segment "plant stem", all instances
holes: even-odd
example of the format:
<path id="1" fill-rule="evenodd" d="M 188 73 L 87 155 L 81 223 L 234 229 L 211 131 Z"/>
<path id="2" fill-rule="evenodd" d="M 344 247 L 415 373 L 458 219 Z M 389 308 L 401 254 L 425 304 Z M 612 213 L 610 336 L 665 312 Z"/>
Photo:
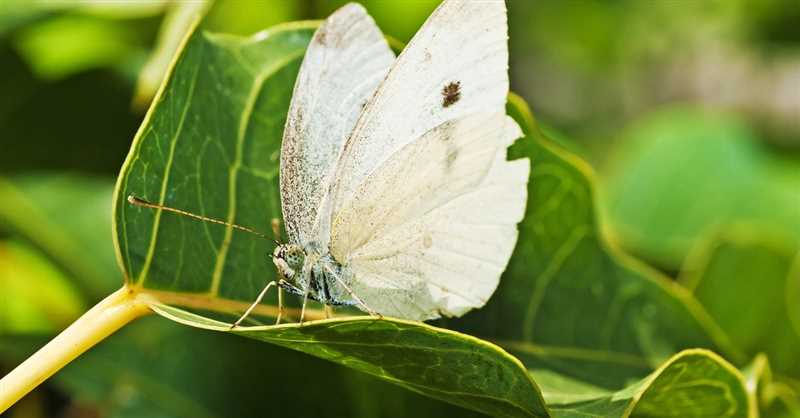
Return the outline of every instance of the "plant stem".
<path id="1" fill-rule="evenodd" d="M 6 410 L 41 383 L 81 354 L 131 321 L 152 312 L 145 303 L 136 299 L 136 294 L 125 285 L 121 289 L 111 294 L 88 311 L 52 340 L 0 380 L 0 415 Z"/>

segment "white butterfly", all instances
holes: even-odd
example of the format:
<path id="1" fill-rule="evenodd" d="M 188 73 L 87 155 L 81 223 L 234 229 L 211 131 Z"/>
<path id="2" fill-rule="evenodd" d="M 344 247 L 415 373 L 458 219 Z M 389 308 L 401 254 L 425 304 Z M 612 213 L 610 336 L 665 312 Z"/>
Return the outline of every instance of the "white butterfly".
<path id="1" fill-rule="evenodd" d="M 309 45 L 298 76 L 283 137 L 280 167 L 280 183 L 283 214 L 290 243 L 278 246 L 272 256 L 284 289 L 329 305 L 350 304 L 372 313 L 419 320 L 460 315 L 485 304 L 497 286 L 517 240 L 517 225 L 525 211 L 529 160 L 506 161 L 506 148 L 522 135 L 518 126 L 505 112 L 508 83 L 507 19 L 504 1 L 446 0 L 436 9 L 397 59 L 371 17 L 359 4 L 348 4 L 334 13 L 320 26 Z"/>

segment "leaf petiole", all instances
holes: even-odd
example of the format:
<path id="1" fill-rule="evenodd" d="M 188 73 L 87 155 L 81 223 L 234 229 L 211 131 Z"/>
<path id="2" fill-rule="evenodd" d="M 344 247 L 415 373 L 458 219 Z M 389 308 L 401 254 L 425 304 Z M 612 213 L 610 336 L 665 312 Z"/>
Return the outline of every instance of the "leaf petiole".
<path id="1" fill-rule="evenodd" d="M 57 336 L 0 380 L 0 415 L 6 410 L 41 383 L 84 352 L 136 318 L 153 312 L 146 303 L 136 298 L 136 292 L 124 285 L 93 307 Z"/>

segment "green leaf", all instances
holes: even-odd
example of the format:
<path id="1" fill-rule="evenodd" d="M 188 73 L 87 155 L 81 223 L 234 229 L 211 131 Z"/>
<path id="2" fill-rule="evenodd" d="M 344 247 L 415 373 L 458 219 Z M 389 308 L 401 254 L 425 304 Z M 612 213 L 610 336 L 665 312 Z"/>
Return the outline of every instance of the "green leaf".
<path id="1" fill-rule="evenodd" d="M 627 132 L 602 175 L 606 194 L 604 204 L 611 226 L 624 246 L 641 255 L 675 270 L 681 265 L 689 250 L 713 227 L 738 222 L 756 222 L 786 231 L 800 241 L 800 202 L 797 191 L 800 187 L 800 162 L 785 157 L 773 151 L 744 124 L 733 117 L 713 114 L 690 108 L 677 108 L 656 113 L 639 122 Z"/>
<path id="2" fill-rule="evenodd" d="M 598 388 L 588 389 L 583 385 L 565 380 L 556 381 L 551 390 L 545 383 L 547 378 L 537 379 L 543 383 L 543 388 L 554 418 L 603 417 L 607 418 L 654 417 L 748 417 L 750 405 L 744 379 L 740 372 L 712 352 L 697 349 L 684 351 L 675 355 L 649 376 L 619 391 L 602 393 Z"/>
<path id="3" fill-rule="evenodd" d="M 681 282 L 690 289 L 740 349 L 752 357 L 761 352 L 766 354 L 775 373 L 800 379 L 800 273 L 800 251 L 780 234 L 769 234 L 768 229 L 754 226 L 738 225 L 713 234 L 695 250 L 685 266 Z"/>
<path id="4" fill-rule="evenodd" d="M 265 257 L 272 251 L 270 241 L 232 232 L 228 228 L 128 205 L 125 199 L 129 194 L 212 217 L 224 219 L 267 232 L 273 218 L 280 218 L 277 172 L 280 140 L 295 78 L 315 24 L 289 24 L 246 38 L 196 31 L 189 38 L 153 108 L 149 112 L 119 178 L 115 205 L 116 235 L 128 285 L 152 299 L 156 311 L 196 326 L 208 326 L 210 320 L 157 304 L 158 302 L 183 304 L 203 310 L 232 313 L 232 307 L 242 310 L 276 273 Z M 521 364 L 496 346 L 470 337 L 419 323 L 393 320 L 351 319 L 300 325 L 258 328 L 237 332 L 339 362 L 436 398 L 487 413 L 506 416 L 547 416 L 539 391 Z M 226 324 L 210 322 L 219 330 L 227 330 Z"/>
<path id="5" fill-rule="evenodd" d="M 265 256 L 271 252 L 271 242 L 228 231 L 226 227 L 199 222 L 171 214 L 130 206 L 126 200 L 128 194 L 220 219 L 230 219 L 258 230 L 269 231 L 272 217 L 279 217 L 280 205 L 277 189 L 277 161 L 285 114 L 292 91 L 295 77 L 307 43 L 313 31 L 313 25 L 286 25 L 248 39 L 199 31 L 194 32 L 171 71 L 168 82 L 147 115 L 119 177 L 115 205 L 116 236 L 128 283 L 139 287 L 207 293 L 212 296 L 247 301 L 275 275 Z"/>
<path id="6" fill-rule="evenodd" d="M 366 318 L 317 320 L 303 325 L 289 324 L 274 326 L 238 328 L 232 332 L 285 347 L 298 350 L 345 365 L 392 382 L 411 390 L 441 400 L 497 416 L 511 417 L 534 416 L 547 416 L 537 387 L 517 360 L 490 343 L 465 335 L 413 321 Z M 212 320 L 163 305 L 154 305 L 156 312 L 181 323 L 218 331 L 229 331 L 229 324 Z"/>

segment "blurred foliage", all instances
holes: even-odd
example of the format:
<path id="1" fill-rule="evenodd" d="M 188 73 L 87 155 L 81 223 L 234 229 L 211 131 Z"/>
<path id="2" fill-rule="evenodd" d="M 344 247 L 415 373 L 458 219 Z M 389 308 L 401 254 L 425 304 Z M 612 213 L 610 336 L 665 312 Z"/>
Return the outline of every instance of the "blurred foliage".
<path id="1" fill-rule="evenodd" d="M 0 226 L 17 238 L 26 240 L 35 246 L 70 276 L 81 281 L 74 284 L 82 289 L 82 293 L 91 296 L 87 302 L 99 299 L 117 288 L 120 274 L 109 240 L 111 233 L 111 203 L 109 199 L 113 185 L 108 179 L 64 174 L 48 174 L 36 173 L 0 179 Z"/>
<path id="2" fill-rule="evenodd" d="M 758 138 L 752 128 L 733 116 L 683 107 L 649 114 L 623 133 L 613 148 L 609 149 L 608 163 L 602 172 L 608 221 L 622 245 L 668 269 L 679 266 L 689 250 L 711 227 L 736 222 L 753 222 L 782 231 L 800 243 L 800 158 L 783 155 Z"/>
<path id="3" fill-rule="evenodd" d="M 0 334 L 28 332 L 54 332 L 68 325 L 88 308 L 82 301 L 78 291 L 68 279 L 44 257 L 35 250 L 22 243 L 14 241 L 0 241 L 0 291 L 5 301 L 0 307 Z"/>
<path id="4" fill-rule="evenodd" d="M 619 129 L 664 103 L 689 101 L 720 109 L 737 111 L 739 118 L 751 119 L 780 138 L 765 138 L 797 148 L 800 144 L 800 124 L 796 115 L 800 113 L 800 41 L 797 23 L 798 8 L 795 0 L 738 0 L 718 2 L 620 0 L 612 2 L 558 1 L 509 1 L 511 18 L 512 85 L 532 102 L 532 107 L 541 118 L 588 147 L 591 161 L 602 162 L 609 142 L 614 141 Z"/>
<path id="5" fill-rule="evenodd" d="M 800 349 L 800 296 L 800 253 L 797 246 L 787 244 L 778 233 L 770 235 L 762 229 L 741 224 L 721 229 L 720 233 L 712 234 L 706 242 L 698 246 L 684 268 L 681 283 L 691 290 L 720 326 L 727 332 L 733 343 L 740 347 L 753 358 L 760 352 L 765 352 L 774 372 L 783 376 L 800 377 L 800 358 L 797 354 Z M 749 306 L 745 311 L 741 306 Z"/>
<path id="6" fill-rule="evenodd" d="M 600 173 L 602 219 L 597 220 L 623 248 L 678 276 L 711 317 L 753 363 L 745 371 L 758 385 L 757 394 L 762 418 L 800 417 L 797 337 L 800 324 L 800 116 L 800 8 L 795 0 L 737 0 L 718 2 L 618 0 L 613 2 L 509 0 L 512 87 L 528 99 L 551 138 L 589 161 Z M 207 27 L 217 32 L 249 34 L 280 22 L 325 17 L 343 0 L 224 0 L 213 3 L 169 1 L 76 3 L 12 0 L 0 2 L 0 217 L 0 371 L 6 371 L 86 308 L 122 283 L 110 240 L 110 190 L 131 142 L 178 43 L 197 13 L 207 12 Z M 270 413 L 323 416 L 469 416 L 473 413 L 430 400 L 321 360 L 244 339 L 224 337 L 149 318 L 124 330 L 88 353 L 10 411 L 9 416 L 178 416 L 190 409 L 194 416 L 259 415 Z M 385 33 L 407 41 L 436 5 L 436 0 L 393 1 L 363 1 Z M 555 389 L 575 387 L 539 372 L 536 377 Z M 162 382 L 164 391 L 152 391 L 143 382 Z M 320 408 L 323 395 L 340 401 Z M 239 401 L 236 412 L 227 408 L 230 398 Z"/>

